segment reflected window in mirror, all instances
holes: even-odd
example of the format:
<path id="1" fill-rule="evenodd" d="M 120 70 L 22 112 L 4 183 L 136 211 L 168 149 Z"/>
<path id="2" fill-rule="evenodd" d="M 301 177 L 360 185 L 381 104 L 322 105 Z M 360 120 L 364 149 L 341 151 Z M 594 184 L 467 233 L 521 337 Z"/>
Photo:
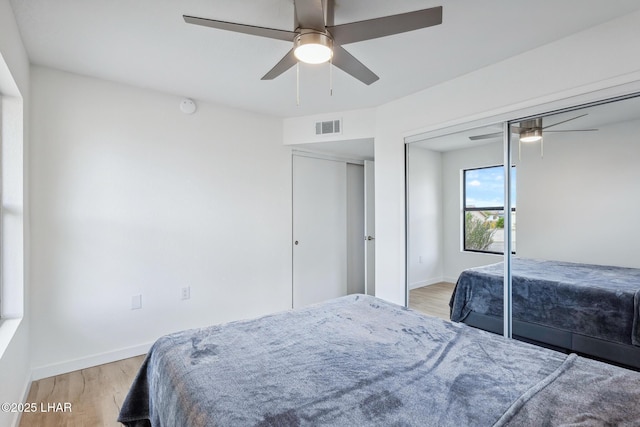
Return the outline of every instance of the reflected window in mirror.
<path id="1" fill-rule="evenodd" d="M 468 169 L 463 170 L 463 213 L 462 224 L 463 246 L 464 251 L 500 254 L 504 254 L 504 225 L 505 221 L 504 196 L 504 168 L 501 164 L 497 166 Z M 512 196 L 511 221 L 513 228 L 515 225 L 516 205 L 515 191 L 516 185 L 516 166 L 511 167 Z M 515 254 L 515 239 L 513 239 L 512 248 Z"/>

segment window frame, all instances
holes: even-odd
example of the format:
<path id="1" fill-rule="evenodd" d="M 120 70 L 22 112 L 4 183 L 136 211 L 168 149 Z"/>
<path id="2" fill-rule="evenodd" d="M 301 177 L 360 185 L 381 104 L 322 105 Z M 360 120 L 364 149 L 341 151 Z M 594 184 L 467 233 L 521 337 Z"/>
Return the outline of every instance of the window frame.
<path id="1" fill-rule="evenodd" d="M 474 171 L 486 169 L 500 168 L 504 170 L 504 164 L 500 164 L 498 165 L 477 167 L 462 169 L 462 216 L 461 220 L 462 226 L 461 225 L 462 235 L 462 252 L 480 253 L 498 255 L 504 255 L 504 250 L 500 252 L 496 251 L 473 249 L 468 249 L 466 246 L 466 214 L 470 212 L 497 211 L 505 211 L 504 203 L 500 206 L 467 207 L 466 199 L 467 193 L 467 188 L 466 173 L 470 171 Z M 511 210 L 512 215 L 516 211 L 516 207 L 512 205 Z M 511 171 L 515 171 L 517 166 L 512 164 L 511 167 Z M 515 249 L 511 253 L 515 255 Z"/>

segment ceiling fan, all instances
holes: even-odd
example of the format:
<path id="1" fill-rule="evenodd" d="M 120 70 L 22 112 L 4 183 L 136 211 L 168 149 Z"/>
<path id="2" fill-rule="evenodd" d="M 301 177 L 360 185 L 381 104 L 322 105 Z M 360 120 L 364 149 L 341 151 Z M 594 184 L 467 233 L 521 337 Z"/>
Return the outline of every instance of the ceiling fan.
<path id="1" fill-rule="evenodd" d="M 599 129 L 584 129 L 562 130 L 546 130 L 552 127 L 586 116 L 588 114 L 586 113 L 549 125 L 543 126 L 543 118 L 541 117 L 521 121 L 518 126 L 511 126 L 512 133 L 519 135 L 521 142 L 535 142 L 541 140 L 544 132 L 585 132 L 596 131 Z M 472 136 L 468 138 L 473 141 L 487 139 L 497 138 L 502 136 L 503 132 L 494 133 Z"/>
<path id="2" fill-rule="evenodd" d="M 185 22 L 208 27 L 292 42 L 294 47 L 268 72 L 263 76 L 261 80 L 272 80 L 289 69 L 299 61 L 310 63 L 322 63 L 331 60 L 331 63 L 362 82 L 368 85 L 378 80 L 378 76 L 344 49 L 342 45 L 396 34 L 442 24 L 442 6 L 356 22 L 334 25 L 334 0 L 294 0 L 294 31 L 254 26 L 184 15 Z"/>
<path id="3" fill-rule="evenodd" d="M 541 142 L 541 156 L 543 156 L 543 132 L 590 132 L 599 130 L 597 129 L 583 129 L 561 130 L 546 130 L 550 128 L 589 115 L 586 113 L 549 125 L 543 126 L 543 118 L 541 117 L 521 121 L 518 126 L 510 126 L 512 133 L 519 135 L 519 158 L 521 151 L 521 143 Z M 503 137 L 503 132 L 498 132 L 494 133 L 472 136 L 468 138 L 473 141 Z"/>

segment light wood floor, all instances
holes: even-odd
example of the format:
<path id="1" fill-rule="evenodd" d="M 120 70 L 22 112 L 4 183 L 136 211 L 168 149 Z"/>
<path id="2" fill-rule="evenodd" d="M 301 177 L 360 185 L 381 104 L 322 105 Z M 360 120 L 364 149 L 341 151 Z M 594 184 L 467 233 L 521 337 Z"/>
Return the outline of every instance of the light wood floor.
<path id="1" fill-rule="evenodd" d="M 449 320 L 449 301 L 455 286 L 453 283 L 443 282 L 410 290 L 409 299 L 409 306 L 410 308 L 430 315 Z"/>
<path id="2" fill-rule="evenodd" d="M 144 355 L 136 357 L 36 381 L 32 383 L 27 400 L 28 403 L 36 403 L 38 410 L 34 413 L 23 413 L 20 423 L 20 427 L 122 427 L 116 420 L 123 402 L 136 374 L 144 359 Z M 59 408 L 64 409 L 64 403 L 71 403 L 71 412 L 57 412 L 47 409 L 58 403 L 62 404 Z"/>

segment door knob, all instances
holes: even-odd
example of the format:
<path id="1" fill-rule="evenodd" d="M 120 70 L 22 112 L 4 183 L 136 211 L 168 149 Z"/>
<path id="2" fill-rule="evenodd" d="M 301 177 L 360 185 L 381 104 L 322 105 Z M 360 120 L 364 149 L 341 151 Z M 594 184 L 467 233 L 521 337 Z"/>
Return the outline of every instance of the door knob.
<path id="1" fill-rule="evenodd" d="M 300 244 L 299 243 L 297 240 L 293 243 L 296 245 Z"/>
<path id="2" fill-rule="evenodd" d="M 371 241 L 369 240 L 374 240 L 375 238 L 371 236 L 366 236 L 366 240 Z"/>

